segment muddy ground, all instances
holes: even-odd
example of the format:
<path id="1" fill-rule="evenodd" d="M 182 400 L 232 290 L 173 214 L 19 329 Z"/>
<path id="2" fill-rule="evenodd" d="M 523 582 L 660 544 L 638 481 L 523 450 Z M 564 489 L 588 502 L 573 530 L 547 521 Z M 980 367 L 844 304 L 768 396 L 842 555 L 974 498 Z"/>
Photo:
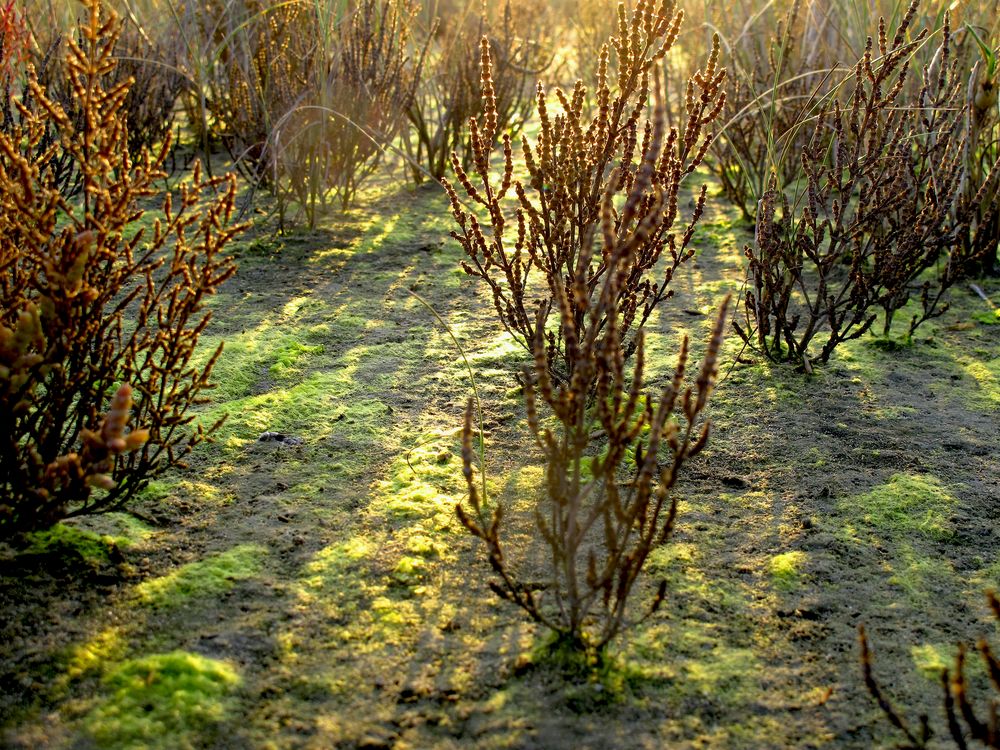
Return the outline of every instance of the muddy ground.
<path id="1" fill-rule="evenodd" d="M 649 599 L 660 577 L 669 580 L 667 604 L 617 644 L 614 668 L 591 679 L 562 676 L 537 657 L 544 634 L 487 590 L 489 570 L 481 550 L 455 520 L 453 507 L 463 497 L 458 434 L 470 385 L 459 355 L 440 324 L 409 292 L 417 292 L 439 312 L 467 351 L 485 401 L 490 490 L 516 509 L 530 502 L 542 483 L 538 454 L 528 438 L 515 374 L 528 357 L 500 330 L 483 290 L 459 270 L 460 248 L 447 238 L 450 217 L 440 191 L 426 188 L 385 195 L 317 229 L 276 236 L 262 224 L 235 248 L 241 269 L 216 298 L 204 352 L 226 341 L 206 419 L 229 415 L 214 444 L 199 450 L 188 467 L 153 483 L 131 516 L 120 514 L 70 524 L 37 539 L 29 555 L 4 550 L 0 575 L 0 745 L 10 748 L 891 748 L 897 739 L 862 685 L 856 627 L 865 622 L 876 650 L 878 676 L 909 717 L 925 712 L 943 734 L 939 671 L 954 658 L 955 642 L 996 635 L 982 591 L 1000 585 L 998 439 L 1000 424 L 1000 318 L 964 285 L 953 292 L 953 309 L 920 329 L 912 344 L 871 338 L 850 344 L 810 378 L 766 362 L 729 337 L 721 384 L 709 408 L 716 427 L 708 449 L 684 469 L 678 533 L 656 556 L 639 599 Z M 743 229 L 735 212 L 715 208 L 698 231 L 699 256 L 675 280 L 676 295 L 651 324 L 652 385 L 661 384 L 685 331 L 699 347 L 724 292 L 741 288 Z M 536 544 L 529 520 L 515 513 L 514 546 L 529 555 Z M 974 662 L 969 671 L 977 690 L 985 690 L 984 670 Z M 994 304 L 1000 304 L 1000 282 L 981 282 Z M 299 440 L 259 442 L 267 430 Z"/>

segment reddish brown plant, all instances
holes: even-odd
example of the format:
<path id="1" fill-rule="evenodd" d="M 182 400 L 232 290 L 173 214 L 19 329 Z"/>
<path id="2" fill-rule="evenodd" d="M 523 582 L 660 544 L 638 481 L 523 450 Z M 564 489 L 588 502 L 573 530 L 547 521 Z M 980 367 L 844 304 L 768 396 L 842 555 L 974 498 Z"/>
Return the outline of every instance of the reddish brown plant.
<path id="1" fill-rule="evenodd" d="M 966 673 L 966 646 L 959 644 L 953 670 L 943 669 L 941 677 L 943 715 L 949 737 L 958 750 L 967 750 L 973 741 L 978 747 L 1000 748 L 1000 720 L 997 715 L 1000 702 L 1000 661 L 986 640 L 981 638 L 977 645 L 990 684 L 996 695 L 985 709 L 977 708 L 970 694 L 970 688 Z M 928 716 L 920 715 L 917 728 L 894 706 L 874 676 L 874 659 L 863 624 L 859 629 L 863 678 L 868 691 L 875 699 L 886 718 L 905 738 L 905 744 L 900 746 L 901 750 L 927 750 L 934 735 Z M 1000 624 L 1000 601 L 993 592 L 987 592 L 987 600 L 995 618 Z"/>
<path id="2" fill-rule="evenodd" d="M 587 88 L 579 81 L 570 93 L 555 89 L 558 111 L 550 114 L 550 101 L 541 85 L 537 91 L 537 109 L 540 127 L 536 143 L 522 140 L 524 179 L 516 177 L 511 137 L 498 133 L 497 99 L 489 41 L 481 44 L 483 117 L 469 122 L 473 168 L 467 173 L 457 155 L 452 158 L 454 173 L 469 202 L 468 206 L 449 182 L 444 181 L 459 230 L 453 233 L 468 255 L 464 270 L 488 286 L 498 318 L 509 333 L 530 353 L 541 330 L 551 375 L 561 382 L 573 378 L 577 360 L 572 329 L 584 327 L 588 300 L 598 296 L 610 269 L 609 247 L 628 241 L 631 245 L 613 305 L 619 332 L 626 359 L 636 350 L 636 334 L 659 304 L 671 296 L 669 285 L 677 268 L 692 257 L 691 238 L 707 198 L 703 187 L 689 220 L 678 232 L 681 184 L 702 162 L 713 138 L 708 128 L 718 116 L 724 103 L 721 87 L 727 73 L 718 66 L 719 48 L 717 38 L 705 67 L 687 82 L 684 127 L 666 129 L 660 87 L 659 65 L 676 40 L 684 14 L 670 1 L 641 0 L 630 14 L 619 4 L 618 33 L 601 49 L 593 117 L 586 115 Z M 495 176 L 491 163 L 498 134 L 503 156 L 501 173 Z M 612 81 L 608 64 L 612 49 L 617 58 L 617 74 Z M 643 117 L 654 99 L 653 117 Z M 551 330 L 547 324 L 553 314 L 557 320 Z"/>
<path id="3" fill-rule="evenodd" d="M 235 271 L 233 263 L 221 250 L 241 229 L 231 223 L 236 187 L 233 177 L 205 180 L 198 165 L 176 193 L 164 195 L 162 213 L 149 230 L 133 228 L 144 213 L 137 204 L 159 194 L 169 140 L 155 153 L 130 154 L 122 109 L 131 82 L 113 82 L 114 50 L 121 24 L 98 0 L 87 0 L 87 16 L 80 28 L 80 43 L 70 39 L 65 63 L 83 123 L 76 123 L 31 75 L 29 82 L 32 107 L 18 101 L 19 121 L 0 133 L 0 493 L 0 537 L 48 526 L 59 518 L 120 507 L 167 467 L 182 465 L 184 456 L 210 432 L 195 424 L 191 408 L 201 402 L 218 351 L 199 367 L 194 364 L 195 345 L 208 322 L 206 298 Z M 66 157 L 80 175 L 81 189 L 77 200 L 65 196 L 47 161 Z M 60 141 L 41 147 L 53 126 L 63 134 Z M 124 433 L 130 417 L 144 429 Z"/>

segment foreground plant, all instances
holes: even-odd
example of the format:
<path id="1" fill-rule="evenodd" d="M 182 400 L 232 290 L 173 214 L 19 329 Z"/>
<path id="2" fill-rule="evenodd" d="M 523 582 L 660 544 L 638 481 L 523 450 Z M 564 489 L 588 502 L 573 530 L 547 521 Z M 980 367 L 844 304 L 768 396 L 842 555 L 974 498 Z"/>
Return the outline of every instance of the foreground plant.
<path id="1" fill-rule="evenodd" d="M 176 194 L 165 194 L 161 216 L 149 230 L 131 229 L 144 213 L 136 204 L 159 193 L 169 139 L 156 154 L 130 154 L 122 109 L 129 83 L 113 83 L 113 53 L 121 26 L 113 12 L 104 13 L 100 0 L 86 0 L 87 16 L 79 29 L 80 43 L 69 39 L 65 64 L 82 120 L 78 125 L 30 74 L 31 103 L 19 102 L 19 120 L 0 132 L 0 539 L 45 527 L 62 518 L 120 507 L 167 467 L 182 465 L 183 457 L 213 430 L 191 425 L 219 350 L 200 367 L 192 363 L 196 344 L 207 323 L 206 298 L 235 271 L 232 261 L 220 253 L 241 227 L 230 224 L 236 189 L 233 177 L 205 181 L 198 166 Z M 68 158 L 80 176 L 80 199 L 68 199 L 47 162 Z M 60 141 L 38 148 L 53 128 L 62 133 Z M 143 428 L 127 433 L 128 422 Z"/>
<path id="2" fill-rule="evenodd" d="M 964 644 L 959 644 L 953 670 L 943 669 L 941 679 L 943 708 L 949 736 L 956 748 L 966 750 L 973 741 L 979 747 L 1000 748 L 1000 721 L 997 710 L 1000 699 L 1000 661 L 985 639 L 980 639 L 977 646 L 992 688 L 997 694 L 983 712 L 974 705 L 969 693 L 969 684 L 965 673 L 966 651 Z M 905 738 L 906 744 L 899 746 L 904 750 L 923 750 L 931 746 L 931 740 L 934 734 L 926 715 L 919 716 L 919 727 L 914 726 L 893 705 L 874 676 L 873 655 L 863 626 L 859 626 L 863 676 L 868 691 L 875 699 L 886 718 Z M 987 592 L 987 599 L 994 616 L 1000 624 L 1000 601 L 993 592 Z"/>
<path id="3" fill-rule="evenodd" d="M 715 383 L 729 299 L 721 307 L 693 388 L 683 386 L 688 359 L 688 340 L 683 340 L 673 377 L 656 400 L 643 392 L 643 336 L 639 334 L 633 373 L 627 373 L 613 304 L 625 253 L 613 251 L 610 272 L 597 305 L 586 310 L 586 326 L 573 349 L 576 378 L 558 387 L 552 381 L 541 327 L 535 341 L 533 371 L 525 371 L 525 398 L 529 428 L 545 459 L 545 485 L 534 506 L 535 523 L 549 553 L 541 584 L 529 585 L 524 564 L 510 560 L 504 506 L 482 498 L 475 479 L 471 401 L 467 410 L 463 442 L 463 469 L 469 493 L 468 507 L 457 506 L 458 517 L 469 532 L 483 541 L 495 576 L 489 587 L 500 597 L 515 604 L 556 635 L 556 643 L 576 651 L 600 653 L 627 624 L 631 593 L 651 552 L 668 541 L 675 526 L 678 497 L 673 493 L 682 465 L 706 446 L 710 422 L 700 421 Z M 661 582 L 645 616 L 656 612 L 665 598 L 666 582 Z M 596 384 L 597 398 L 593 408 L 587 406 L 588 384 Z M 595 427 L 607 443 L 599 452 L 592 443 Z M 539 399 L 551 410 L 552 418 L 539 413 Z M 602 319 L 610 330 L 603 338 L 599 333 Z"/>
<path id="4" fill-rule="evenodd" d="M 676 231 L 682 182 L 701 164 L 713 137 L 706 129 L 715 121 L 725 100 L 721 88 L 726 74 L 718 65 L 718 38 L 704 69 L 687 82 L 684 128 L 666 130 L 659 87 L 661 62 L 676 40 L 684 14 L 671 1 L 640 0 L 631 14 L 618 5 L 618 34 L 601 48 L 593 117 L 586 115 L 587 88 L 579 81 L 569 95 L 556 88 L 561 113 L 551 116 L 545 90 L 539 85 L 536 104 L 541 127 L 535 144 L 522 140 L 524 179 L 516 179 L 511 137 L 502 133 L 503 172 L 494 177 L 491 164 L 499 124 L 490 47 L 484 38 L 481 47 L 483 118 L 469 121 L 474 181 L 455 154 L 451 159 L 455 175 L 471 205 L 464 204 L 453 185 L 443 180 L 459 230 L 453 233 L 469 257 L 462 268 L 488 286 L 501 324 L 530 353 L 539 335 L 544 338 L 549 372 L 559 383 L 572 379 L 578 362 L 572 330 L 583 328 L 587 309 L 601 309 L 604 316 L 613 313 L 626 360 L 637 348 L 637 334 L 659 304 L 671 296 L 670 283 L 678 267 L 692 257 L 691 237 L 704 209 L 706 193 L 703 187 L 684 231 Z M 632 247 L 623 257 L 613 303 L 592 306 L 612 268 L 609 251 L 626 240 Z M 615 81 L 608 71 L 612 48 L 618 61 Z M 643 117 L 652 99 L 656 101 L 652 118 Z M 560 309 L 560 298 L 571 299 L 565 310 Z M 548 324 L 553 313 L 557 319 L 550 330 Z"/>
<path id="5" fill-rule="evenodd" d="M 619 4 L 618 35 L 601 49 L 594 116 L 585 115 L 587 91 L 579 81 L 570 96 L 557 89 L 561 113 L 550 118 L 545 92 L 539 85 L 537 99 L 541 129 L 536 146 L 522 142 L 526 181 L 516 180 L 510 136 L 502 135 L 504 173 L 494 182 L 490 164 L 498 120 L 488 39 L 481 42 L 483 119 L 470 121 L 473 168 L 481 186 L 475 185 L 455 154 L 451 164 L 474 209 L 466 209 L 453 186 L 444 181 L 460 231 L 452 233 L 469 255 L 463 270 L 488 284 L 500 322 L 533 356 L 534 366 L 523 373 L 529 427 L 545 458 L 546 487 L 535 508 L 535 519 L 551 560 L 540 589 L 527 584 L 525 570 L 508 559 L 503 505 L 487 503 L 474 483 L 471 403 L 466 415 L 462 463 L 469 490 L 468 506 L 456 509 L 465 529 L 483 541 L 497 579 L 490 586 L 499 596 L 514 603 L 555 633 L 557 648 L 599 655 L 626 624 L 629 598 L 651 551 L 671 537 L 678 503 L 672 492 L 682 463 L 702 450 L 708 438 L 708 423 L 697 426 L 714 384 L 727 306 L 720 313 L 694 389 L 681 390 L 687 361 L 687 341 L 683 343 L 674 377 L 656 401 L 643 394 L 643 326 L 656 307 L 671 294 L 668 287 L 676 269 L 694 254 L 688 244 L 706 203 L 704 187 L 682 236 L 673 233 L 682 182 L 702 161 L 713 137 L 705 131 L 724 105 L 717 38 L 705 69 L 687 82 L 685 128 L 666 130 L 659 65 L 677 38 L 683 15 L 672 2 L 639 1 L 631 15 Z M 613 92 L 609 74 L 610 47 L 617 56 L 617 82 Z M 666 590 L 662 584 L 648 611 L 658 609 Z M 607 445 L 600 451 L 591 447 L 594 435 Z M 552 411 L 552 418 L 540 414 L 539 399 Z M 533 300 L 537 275 L 542 298 Z M 653 99 L 653 117 L 642 116 Z M 631 374 L 625 363 L 636 354 Z"/>

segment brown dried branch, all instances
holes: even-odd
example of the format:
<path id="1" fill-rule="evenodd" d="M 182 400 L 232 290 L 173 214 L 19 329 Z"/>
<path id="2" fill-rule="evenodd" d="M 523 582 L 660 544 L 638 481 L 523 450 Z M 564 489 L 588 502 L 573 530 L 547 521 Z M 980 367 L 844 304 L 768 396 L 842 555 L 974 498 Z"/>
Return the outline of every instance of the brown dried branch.
<path id="1" fill-rule="evenodd" d="M 1000 665 L 984 638 L 977 644 L 993 689 L 998 695 L 987 705 L 985 718 L 970 698 L 965 666 L 967 648 L 959 643 L 953 670 L 943 670 L 942 677 L 943 707 L 948 733 L 956 748 L 966 750 L 970 740 L 985 748 L 1000 748 L 1000 722 L 997 715 L 997 708 L 1000 703 Z M 874 676 L 872 655 L 863 626 L 859 626 L 862 668 L 866 686 L 891 724 L 902 732 L 908 744 L 901 746 L 905 750 L 924 750 L 933 735 L 926 716 L 920 716 L 921 728 L 918 734 L 914 732 L 900 712 L 892 705 Z M 996 619 L 1000 623 L 1000 602 L 993 592 L 987 592 L 987 599 Z"/>

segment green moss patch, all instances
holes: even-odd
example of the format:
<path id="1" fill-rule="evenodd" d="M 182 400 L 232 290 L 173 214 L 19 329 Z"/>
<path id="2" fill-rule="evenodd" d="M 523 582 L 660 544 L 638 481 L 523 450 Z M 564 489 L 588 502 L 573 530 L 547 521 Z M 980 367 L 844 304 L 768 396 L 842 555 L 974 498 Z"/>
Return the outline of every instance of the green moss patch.
<path id="1" fill-rule="evenodd" d="M 727 647 L 712 637 L 705 640 L 699 638 L 695 639 L 703 654 L 700 658 L 685 663 L 683 680 L 686 684 L 679 692 L 688 694 L 695 692 L 703 696 L 710 697 L 724 704 L 738 704 L 747 703 L 759 693 L 759 683 L 756 677 L 760 672 L 760 663 L 751 649 Z"/>
<path id="2" fill-rule="evenodd" d="M 963 363 L 965 371 L 976 383 L 978 387 L 974 392 L 979 401 L 995 406 L 1000 405 L 1000 358 L 995 358 L 991 360 L 970 360 Z"/>
<path id="3" fill-rule="evenodd" d="M 275 360 L 268 370 L 274 376 L 280 378 L 287 378 L 299 372 L 299 364 L 309 357 L 323 353 L 324 348 L 321 344 L 309 345 L 296 341 L 287 341 L 274 354 Z"/>
<path id="4" fill-rule="evenodd" d="M 939 480 L 932 476 L 912 474 L 896 474 L 886 483 L 865 494 L 848 499 L 839 504 L 840 509 L 854 517 L 853 528 L 856 532 L 865 527 L 879 535 L 890 537 L 909 536 L 913 535 L 935 540 L 947 540 L 955 534 L 949 517 L 956 504 L 956 500 Z"/>
<path id="5" fill-rule="evenodd" d="M 926 642 L 910 647 L 910 656 L 918 672 L 925 678 L 939 688 L 942 672 L 946 669 L 954 671 L 959 647 L 956 643 L 939 642 L 935 643 Z M 965 674 L 972 684 L 982 683 L 989 678 L 986 663 L 970 644 L 965 661 Z"/>
<path id="6" fill-rule="evenodd" d="M 423 606 L 418 599 L 431 593 L 427 586 L 420 585 L 427 575 L 429 562 L 425 557 L 403 556 L 394 563 L 380 557 L 387 544 L 384 537 L 374 535 L 366 537 L 354 537 L 344 542 L 331 545 L 319 551 L 305 567 L 297 589 L 299 607 L 311 617 L 320 616 L 324 630 L 333 642 L 350 643 L 362 652 L 379 651 L 399 643 L 405 635 L 415 633 L 424 616 Z"/>
<path id="7" fill-rule="evenodd" d="M 889 582 L 901 588 L 911 600 L 924 603 L 926 599 L 936 593 L 942 595 L 955 589 L 957 583 L 954 569 L 951 563 L 941 557 L 922 552 L 914 545 L 901 542 L 890 564 L 892 572 Z"/>
<path id="8" fill-rule="evenodd" d="M 743 647 L 745 636 L 741 630 L 748 625 L 746 596 L 741 590 L 708 574 L 702 567 L 701 548 L 693 543 L 674 542 L 655 550 L 649 561 L 649 574 L 666 578 L 668 583 L 666 611 L 670 612 L 669 618 L 643 627 L 634 636 L 631 652 L 648 678 L 666 680 L 673 703 L 678 705 L 689 699 L 708 700 L 719 706 L 745 705 L 759 698 L 759 662 L 753 650 Z"/>
<path id="9" fill-rule="evenodd" d="M 942 672 L 951 666 L 953 647 L 944 647 L 939 644 L 926 643 L 912 646 L 910 650 L 910 654 L 914 664 L 919 672 L 929 680 L 939 683 Z"/>
<path id="10" fill-rule="evenodd" d="M 226 552 L 210 556 L 203 560 L 187 564 L 163 576 L 147 580 L 136 587 L 136 594 L 143 603 L 156 607 L 175 606 L 194 598 L 221 593 L 232 587 L 236 581 L 252 577 L 259 572 L 266 550 L 258 545 L 247 544 L 236 547 Z"/>
<path id="11" fill-rule="evenodd" d="M 29 535 L 29 545 L 24 553 L 30 555 L 42 555 L 78 559 L 89 565 L 96 566 L 109 563 L 116 548 L 126 548 L 133 542 L 129 537 L 100 534 L 68 524 L 59 523 L 47 530 L 36 532 Z"/>
<path id="12" fill-rule="evenodd" d="M 983 311 L 972 314 L 973 319 L 980 323 L 987 325 L 1000 325 L 1000 308 L 989 311 Z"/>
<path id="13" fill-rule="evenodd" d="M 916 605 L 925 604 L 929 597 L 942 596 L 955 589 L 957 582 L 954 567 L 941 553 L 937 545 L 951 541 L 956 534 L 951 517 L 957 506 L 957 500 L 940 480 L 930 475 L 896 474 L 889 481 L 865 494 L 846 499 L 837 505 L 849 517 L 838 535 L 845 541 L 855 544 L 883 544 L 889 553 L 882 566 L 890 584 L 902 590 L 910 601 Z"/>
<path id="14" fill-rule="evenodd" d="M 225 718 L 232 708 L 232 693 L 242 680 L 230 664 L 184 651 L 175 651 L 126 661 L 106 677 L 105 686 L 109 695 L 85 717 L 85 728 L 99 746 L 111 750 L 122 748 L 157 748 L 184 749 L 204 746 L 207 730 Z"/>
<path id="15" fill-rule="evenodd" d="M 720 708 L 749 705 L 760 698 L 760 661 L 753 650 L 729 642 L 724 629 L 718 625 L 685 618 L 669 624 L 663 623 L 648 627 L 634 639 L 635 651 L 641 658 L 636 663 L 649 680 L 662 681 L 668 688 L 670 705 L 682 705 L 689 700 L 707 701 Z"/>
<path id="16" fill-rule="evenodd" d="M 99 632 L 86 642 L 75 646 L 70 649 L 66 660 L 65 679 L 74 680 L 92 674 L 101 674 L 123 656 L 126 648 L 121 629 L 116 627 L 112 627 Z"/>
<path id="17" fill-rule="evenodd" d="M 452 527 L 456 504 L 464 492 L 459 445 L 455 432 L 451 432 L 425 436 L 413 447 L 391 465 L 386 478 L 376 483 L 372 510 L 398 521 L 422 521 L 425 529 L 431 531 Z"/>
<path id="18" fill-rule="evenodd" d="M 701 557 L 697 545 L 686 542 L 670 542 L 652 551 L 647 563 L 646 573 L 650 576 L 667 580 L 667 600 L 681 599 L 688 615 L 708 615 L 722 610 L 733 613 L 741 612 L 745 607 L 745 601 L 741 593 L 735 587 L 703 571 Z"/>
<path id="19" fill-rule="evenodd" d="M 799 551 L 790 551 L 772 557 L 769 563 L 769 572 L 772 586 L 779 591 L 789 591 L 798 587 L 802 580 L 802 566 L 807 559 L 806 553 Z"/>
<path id="20" fill-rule="evenodd" d="M 344 382 L 345 374 L 340 372 L 315 373 L 294 386 L 240 399 L 210 410 L 203 421 L 208 424 L 226 413 L 230 416 L 216 436 L 226 450 L 241 450 L 246 444 L 256 441 L 262 432 L 270 430 L 301 436 L 308 442 L 318 441 L 332 434 L 359 433 L 373 435 L 382 424 L 388 424 L 388 409 L 380 400 L 358 398 Z"/>
<path id="21" fill-rule="evenodd" d="M 995 590 L 1000 590 L 1000 560 L 996 560 L 979 570 L 972 578 L 972 583 L 975 588 L 982 590 L 992 589 Z"/>
<path id="22" fill-rule="evenodd" d="M 370 575 L 367 563 L 376 550 L 371 542 L 364 537 L 356 536 L 346 541 L 330 545 L 318 551 L 304 569 L 298 588 L 298 596 L 302 605 L 311 609 L 320 609 L 329 620 L 348 621 L 359 610 L 362 602 L 383 592 L 385 587 Z"/>

